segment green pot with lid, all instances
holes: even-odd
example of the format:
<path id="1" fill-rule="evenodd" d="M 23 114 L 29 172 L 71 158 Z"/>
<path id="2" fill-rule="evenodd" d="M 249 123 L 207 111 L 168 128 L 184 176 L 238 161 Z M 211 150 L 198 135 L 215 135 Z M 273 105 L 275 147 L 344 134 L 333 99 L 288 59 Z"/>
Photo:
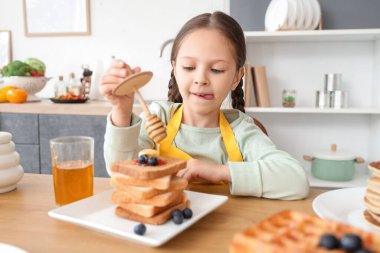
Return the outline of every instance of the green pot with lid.
<path id="1" fill-rule="evenodd" d="M 352 180 L 355 173 L 355 163 L 364 163 L 364 158 L 356 157 L 350 153 L 337 151 L 337 145 L 332 143 L 330 151 L 324 152 L 317 152 L 313 154 L 313 156 L 304 155 L 303 158 L 307 161 L 311 161 L 312 165 L 311 170 L 312 175 L 316 178 L 329 181 L 348 181 Z"/>

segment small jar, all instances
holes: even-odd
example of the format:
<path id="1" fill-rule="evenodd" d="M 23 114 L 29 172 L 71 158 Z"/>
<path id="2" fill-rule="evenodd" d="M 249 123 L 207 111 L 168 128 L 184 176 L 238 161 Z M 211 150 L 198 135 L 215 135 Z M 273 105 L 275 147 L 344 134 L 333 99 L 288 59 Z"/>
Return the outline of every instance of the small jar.
<path id="1" fill-rule="evenodd" d="M 284 89 L 282 95 L 282 106 L 285 107 L 295 107 L 296 101 L 296 90 L 294 90 Z"/>

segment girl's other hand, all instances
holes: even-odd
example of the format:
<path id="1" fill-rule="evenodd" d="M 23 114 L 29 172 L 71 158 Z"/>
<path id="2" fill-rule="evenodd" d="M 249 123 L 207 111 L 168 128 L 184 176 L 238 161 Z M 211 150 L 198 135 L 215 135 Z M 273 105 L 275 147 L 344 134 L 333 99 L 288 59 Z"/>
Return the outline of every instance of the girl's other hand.
<path id="1" fill-rule="evenodd" d="M 187 179 L 189 182 L 194 181 L 205 181 L 213 183 L 220 183 L 221 181 L 230 182 L 231 178 L 228 166 L 226 165 L 222 165 L 214 163 L 207 162 L 197 159 L 192 159 L 187 162 L 187 166 L 185 169 L 181 170 L 177 173 L 177 176 Z"/>

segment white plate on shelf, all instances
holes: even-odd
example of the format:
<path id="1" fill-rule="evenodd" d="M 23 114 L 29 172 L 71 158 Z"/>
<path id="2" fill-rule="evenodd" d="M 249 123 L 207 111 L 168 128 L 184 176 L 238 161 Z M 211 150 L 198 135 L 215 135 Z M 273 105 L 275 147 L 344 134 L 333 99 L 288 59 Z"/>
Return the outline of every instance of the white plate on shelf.
<path id="1" fill-rule="evenodd" d="M 313 12 L 311 4 L 309 0 L 300 0 L 303 2 L 303 6 L 304 22 L 303 30 L 310 30 L 311 28 L 312 23 L 313 19 Z"/>
<path id="2" fill-rule="evenodd" d="M 288 6 L 287 23 L 287 30 L 295 30 L 297 14 L 297 0 L 288 0 Z"/>
<path id="3" fill-rule="evenodd" d="M 270 32 L 277 31 L 281 29 L 285 26 L 288 14 L 288 1 L 286 0 L 273 0 L 269 3 L 265 16 L 265 26 L 266 30 Z"/>
<path id="4" fill-rule="evenodd" d="M 315 29 L 317 28 L 320 22 L 321 16 L 321 8 L 319 3 L 318 0 L 310 0 L 310 3 L 312 8 L 313 16 L 313 20 L 310 29 L 314 30 Z"/>
<path id="5" fill-rule="evenodd" d="M 296 0 L 297 4 L 296 21 L 295 29 L 298 30 L 303 30 L 304 16 L 303 0 Z"/>
<path id="6" fill-rule="evenodd" d="M 0 242 L 0 252 L 9 253 L 28 253 L 22 249 L 19 248 L 9 244 L 3 243 Z"/>
<path id="7" fill-rule="evenodd" d="M 326 192 L 316 197 L 312 203 L 313 209 L 317 215 L 324 219 L 329 219 L 344 223 L 370 231 L 379 233 L 380 229 L 369 224 L 368 224 L 364 218 L 363 213 L 365 209 L 364 201 L 365 187 L 356 187 L 354 188 L 348 188 L 335 190 Z"/>
<path id="8" fill-rule="evenodd" d="M 160 246 L 189 227 L 193 224 L 228 200 L 226 196 L 208 194 L 189 191 L 185 191 L 187 197 L 190 201 L 190 207 L 194 213 L 192 219 L 185 219 L 183 223 L 179 225 L 174 224 L 171 220 L 164 224 L 160 225 L 146 225 L 147 230 L 144 236 L 135 235 L 132 228 L 140 223 L 117 217 L 114 212 L 116 206 L 111 200 L 111 195 L 114 190 L 109 190 L 102 193 L 58 208 L 48 212 L 49 216 L 57 219 L 76 224 L 92 229 L 135 242 L 154 247 Z"/>

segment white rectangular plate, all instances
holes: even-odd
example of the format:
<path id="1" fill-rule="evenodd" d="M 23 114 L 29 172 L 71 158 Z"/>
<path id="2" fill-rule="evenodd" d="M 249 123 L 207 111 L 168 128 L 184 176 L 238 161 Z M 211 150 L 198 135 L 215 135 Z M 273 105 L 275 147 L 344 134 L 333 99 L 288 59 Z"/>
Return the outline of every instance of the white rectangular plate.
<path id="1" fill-rule="evenodd" d="M 92 229 L 146 245 L 154 247 L 160 246 L 175 236 L 221 205 L 228 200 L 228 196 L 214 195 L 189 191 L 185 191 L 187 197 L 190 201 L 190 207 L 194 213 L 192 219 L 185 219 L 183 223 L 179 225 L 174 224 L 171 220 L 161 225 L 146 225 L 147 231 L 144 236 L 134 235 L 133 228 L 139 223 L 121 218 L 115 215 L 115 209 L 116 205 L 111 201 L 111 195 L 114 190 L 109 190 L 99 194 L 55 209 L 48 212 L 49 216 L 54 218 L 83 226 Z"/>

